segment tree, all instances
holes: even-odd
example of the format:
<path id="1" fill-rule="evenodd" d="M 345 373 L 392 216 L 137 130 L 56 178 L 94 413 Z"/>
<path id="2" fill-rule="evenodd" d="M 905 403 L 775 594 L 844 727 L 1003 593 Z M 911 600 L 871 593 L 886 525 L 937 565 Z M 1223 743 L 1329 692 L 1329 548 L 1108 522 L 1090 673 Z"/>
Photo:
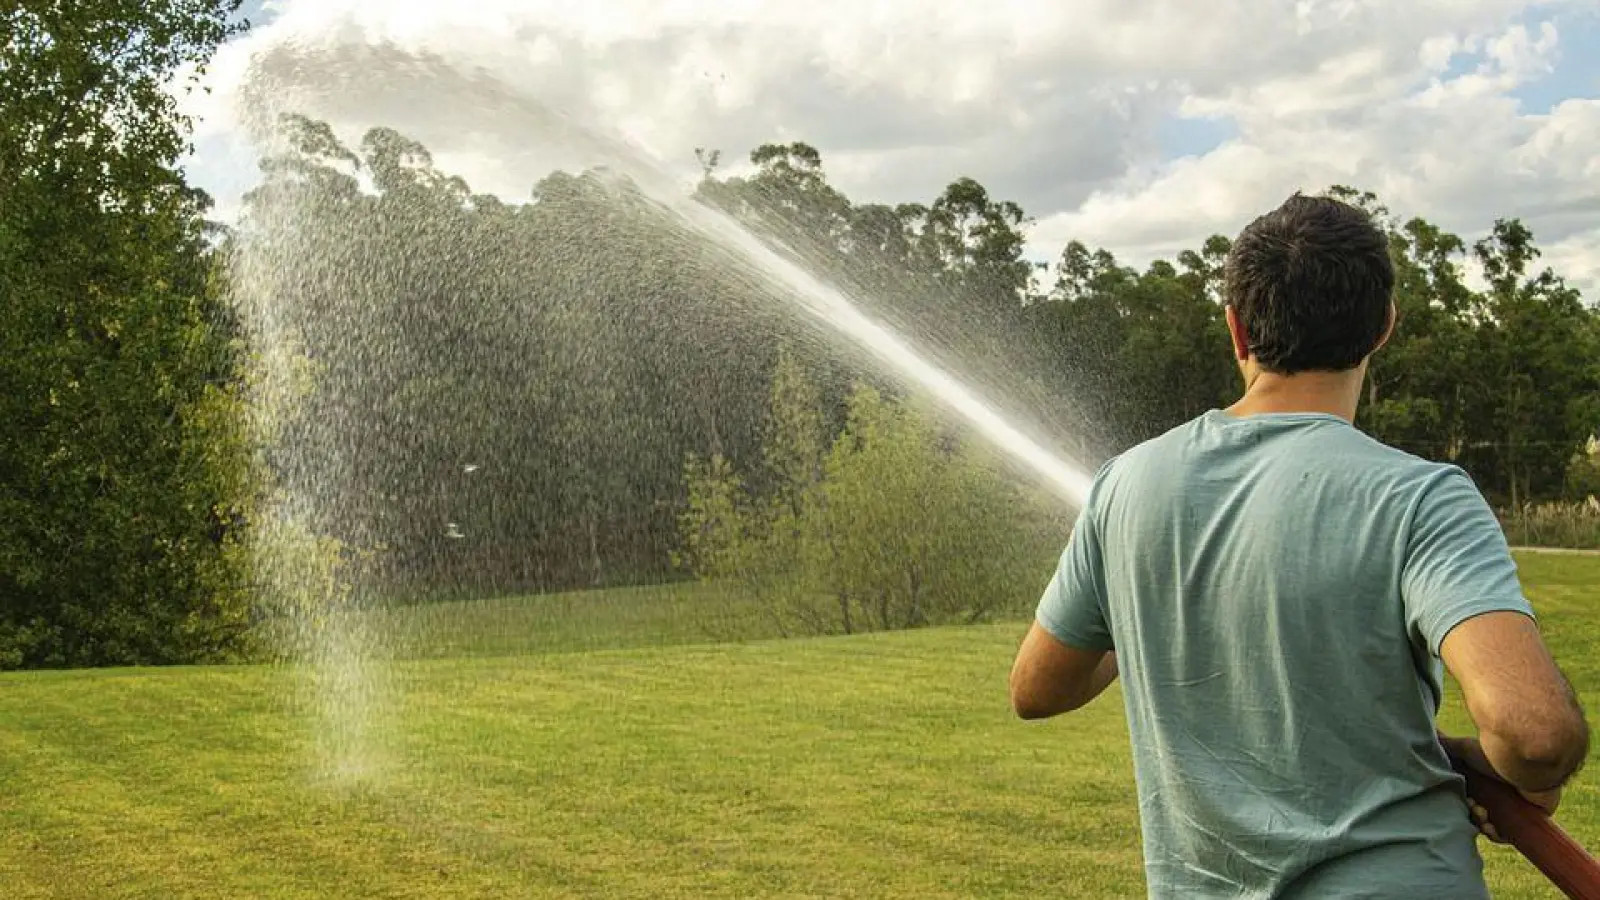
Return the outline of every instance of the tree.
<path id="1" fill-rule="evenodd" d="M 734 581 L 763 607 L 785 635 L 797 627 L 816 632 L 830 631 L 827 612 L 818 609 L 819 592 L 831 593 L 837 605 L 839 628 L 846 634 L 855 630 L 849 593 L 837 584 L 829 567 L 840 551 L 827 516 L 828 500 L 822 487 L 828 436 L 817 389 L 791 350 L 780 350 L 771 381 L 769 407 L 764 429 L 762 489 L 745 483 L 728 460 L 716 454 L 707 461 L 691 454 L 684 470 L 689 505 L 679 519 L 682 547 L 675 563 L 709 581 Z"/>
<path id="2" fill-rule="evenodd" d="M 1484 474 L 1490 488 L 1502 493 L 1514 510 L 1535 496 L 1559 493 L 1570 461 L 1592 432 L 1592 412 L 1600 385 L 1595 379 L 1594 313 L 1582 304 L 1579 294 L 1548 268 L 1535 273 L 1530 270 L 1538 254 L 1530 231 L 1520 221 L 1503 219 L 1496 221 L 1492 233 L 1474 246 L 1474 252 L 1491 286 L 1470 309 L 1477 322 L 1472 365 L 1482 373 L 1471 391 L 1472 427 L 1468 456 L 1475 469 Z"/>
<path id="3" fill-rule="evenodd" d="M 427 149 L 404 135 L 376 128 L 350 151 L 322 123 L 289 119 L 290 153 L 264 161 L 268 178 L 251 200 L 239 240 L 282 261 L 263 276 L 276 315 L 323 368 L 311 410 L 277 459 L 328 518 L 316 529 L 351 546 L 382 546 L 392 589 L 483 592 L 559 589 L 674 576 L 671 548 L 681 538 L 682 516 L 720 490 L 737 495 L 748 560 L 788 560 L 779 569 L 819 574 L 783 600 L 786 628 L 861 627 L 864 606 L 837 563 L 849 550 L 823 461 L 838 451 L 861 384 L 897 411 L 911 399 L 901 383 L 795 312 L 782 290 L 682 226 L 623 176 L 600 170 L 550 173 L 521 202 L 489 200 L 435 166 Z M 751 175 L 722 178 L 716 151 L 702 151 L 697 199 L 722 210 L 844 291 L 867 312 L 1031 422 L 1049 424 L 1078 460 L 1099 459 L 1232 398 L 1238 389 L 1220 308 L 1226 237 L 1136 270 L 1102 249 L 1069 243 L 1041 296 L 1022 254 L 1023 210 L 960 178 L 929 203 L 855 204 L 829 183 L 817 148 L 798 142 L 757 147 Z M 1375 366 L 1361 425 L 1405 450 L 1460 460 L 1478 474 L 1499 464 L 1469 454 L 1480 374 L 1467 365 L 1480 327 L 1476 297 L 1458 278 L 1462 242 L 1419 219 L 1399 227 L 1371 194 L 1332 189 L 1379 214 L 1395 246 L 1403 329 Z M 858 442 L 852 467 L 891 457 L 886 446 Z M 942 436 L 930 470 L 954 459 Z M 894 425 L 896 441 L 917 445 L 911 426 Z M 686 480 L 685 458 L 702 461 Z"/>
<path id="4" fill-rule="evenodd" d="M 1156 260 L 1143 272 L 1120 264 L 1111 253 L 1069 241 L 1054 269 L 1055 279 L 1051 290 L 1026 309 L 1044 358 L 1059 361 L 1061 393 L 1077 398 L 1087 422 L 1079 458 L 1096 458 L 1160 433 L 1226 400 L 1237 388 L 1238 377 L 1227 350 L 1228 342 L 1221 304 L 1221 268 L 1229 246 L 1226 238 L 1212 237 L 1201 251 L 1180 254 L 1181 270 L 1165 260 Z"/>
<path id="5" fill-rule="evenodd" d="M 236 2 L 163 1 L 148 3 L 25 3 L 0 13 L 0 198 L 0 294 L 0 411 L 9 425 L 0 444 L 0 667 L 163 663 L 219 659 L 245 652 L 251 619 L 242 529 L 252 510 L 253 485 L 234 341 L 204 222 L 210 199 L 185 185 L 176 163 L 187 147 L 187 125 L 165 87 L 176 73 L 202 64 L 230 33 Z"/>
<path id="6" fill-rule="evenodd" d="M 849 419 L 823 457 L 814 394 L 801 370 L 786 353 L 774 375 L 766 454 L 773 483 L 765 495 L 751 490 L 724 458 L 690 459 L 685 471 L 689 505 L 681 520 L 681 563 L 707 581 L 735 583 L 761 603 L 786 632 L 825 633 L 909 628 L 938 623 L 972 622 L 1002 610 L 1014 611 L 1033 598 L 1039 571 L 1047 570 L 1061 518 L 1004 472 L 988 452 L 972 446 L 914 405 L 888 399 L 869 385 L 859 384 L 848 397 Z"/>

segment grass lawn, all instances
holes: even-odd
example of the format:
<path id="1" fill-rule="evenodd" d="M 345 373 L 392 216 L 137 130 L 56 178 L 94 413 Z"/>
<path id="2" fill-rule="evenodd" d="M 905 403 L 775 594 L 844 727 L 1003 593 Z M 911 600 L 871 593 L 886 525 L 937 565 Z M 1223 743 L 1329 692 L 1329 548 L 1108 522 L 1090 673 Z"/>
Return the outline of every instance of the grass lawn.
<path id="1" fill-rule="evenodd" d="M 533 596 L 509 597 L 404 606 L 369 614 L 369 627 L 399 656 L 405 658 L 494 657 L 714 643 L 781 637 L 774 620 L 732 590 L 690 582 Z"/>
<path id="2" fill-rule="evenodd" d="M 818 640 L 693 644 L 694 630 L 660 623 L 680 617 L 639 611 L 612 594 L 619 626 L 609 630 L 574 610 L 590 626 L 560 626 L 562 601 L 530 613 L 511 601 L 479 607 L 482 634 L 435 610 L 436 643 L 388 669 L 386 714 L 371 724 L 365 775 L 339 779 L 318 769 L 318 718 L 293 670 L 258 667 L 0 675 L 0 898 L 401 897 L 1142 897 L 1143 891 L 1129 754 L 1119 698 L 1112 693 L 1081 713 L 1051 724 L 1020 723 L 1006 712 L 1005 675 L 1021 629 L 1019 623 Z M 1526 556 L 1523 571 L 1552 643 L 1592 710 L 1600 699 L 1600 557 Z M 1581 840 L 1600 847 L 1600 779 L 1591 768 L 1572 790 L 1560 820 Z M 1512 851 L 1486 846 L 1496 898 L 1554 895 Z M 487 654 L 557 648 L 515 633 L 541 623 L 597 647 L 611 633 L 616 646 L 573 653 Z M 1444 725 L 1460 731 L 1466 723 L 1454 699 Z"/>

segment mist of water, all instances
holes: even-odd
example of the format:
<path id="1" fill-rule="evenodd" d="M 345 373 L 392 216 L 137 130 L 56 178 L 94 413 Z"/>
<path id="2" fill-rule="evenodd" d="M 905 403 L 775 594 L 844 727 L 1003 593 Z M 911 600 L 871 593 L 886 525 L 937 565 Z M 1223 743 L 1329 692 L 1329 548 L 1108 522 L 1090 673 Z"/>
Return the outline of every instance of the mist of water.
<path id="1" fill-rule="evenodd" d="M 453 120 L 464 114 L 472 116 L 472 127 L 460 129 L 480 136 L 486 127 L 512 135 L 505 144 L 555 146 L 628 177 L 637 187 L 696 234 L 724 252 L 726 258 L 787 299 L 823 329 L 870 355 L 880 368 L 908 382 L 966 420 L 980 436 L 1009 455 L 1075 507 L 1083 504 L 1091 479 L 1083 468 L 1049 449 L 998 413 L 995 406 L 929 355 L 914 348 L 891 329 L 867 316 L 846 292 L 779 252 L 735 219 L 696 200 L 648 152 L 570 110 L 554 108 L 482 72 L 465 71 L 434 55 L 410 52 L 388 43 L 380 46 L 282 47 L 276 55 L 257 59 L 254 121 L 268 128 L 279 112 L 291 110 L 326 114 L 333 120 L 349 119 L 387 125 L 382 112 L 390 109 L 398 119 L 415 119 L 420 97 L 440 98 L 424 108 L 443 111 L 438 118 Z M 371 101 L 375 109 L 364 111 L 348 108 L 355 96 Z"/>
<path id="2" fill-rule="evenodd" d="M 1090 484 L 1088 474 L 1018 426 L 932 352 L 914 347 L 893 329 L 865 313 L 862 302 L 791 255 L 779 251 L 731 217 L 698 201 L 654 158 L 602 127 L 487 75 L 454 66 L 436 56 L 410 52 L 394 46 L 336 42 L 318 47 L 282 46 L 257 58 L 245 95 L 246 111 L 262 145 L 269 145 L 280 113 L 300 113 L 348 128 L 388 124 L 427 143 L 438 135 L 473 134 L 483 149 L 535 169 L 566 161 L 602 166 L 625 177 L 684 230 L 714 249 L 718 264 L 737 269 L 737 277 L 785 300 L 811 328 L 958 415 L 979 435 L 1074 507 L 1082 505 Z M 369 721 L 387 697 L 383 641 L 364 631 L 359 618 L 322 607 L 314 599 L 307 601 L 294 639 L 314 667 L 307 683 L 322 713 L 331 773 L 349 776 L 373 771 Z M 281 238 L 251 243 L 235 267 L 235 293 L 264 358 L 268 393 L 293 393 L 296 376 L 292 340 L 275 306 L 298 266 L 294 233 L 296 209 L 266 206 L 254 214 L 277 219 L 261 232 Z M 339 457 L 320 471 L 301 471 L 283 484 L 283 510 L 312 508 L 358 459 Z M 308 597 L 323 589 L 267 566 L 267 589 Z M 270 404 L 260 425 L 266 432 L 275 427 Z M 461 537 L 453 522 L 450 537 Z"/>
<path id="3" fill-rule="evenodd" d="M 706 239 L 737 255 L 740 262 L 777 287 L 810 317 L 871 355 L 884 368 L 909 382 L 963 418 L 977 434 L 1011 456 L 1075 506 L 1083 505 L 1092 480 L 1081 468 L 1057 456 L 1002 417 L 994 407 L 942 367 L 935 364 L 884 325 L 869 318 L 842 290 L 829 284 L 790 259 L 779 254 L 732 218 L 671 190 L 658 187 L 648 192 Z M 661 183 L 660 174 L 633 157 L 628 171 L 650 186 Z"/>

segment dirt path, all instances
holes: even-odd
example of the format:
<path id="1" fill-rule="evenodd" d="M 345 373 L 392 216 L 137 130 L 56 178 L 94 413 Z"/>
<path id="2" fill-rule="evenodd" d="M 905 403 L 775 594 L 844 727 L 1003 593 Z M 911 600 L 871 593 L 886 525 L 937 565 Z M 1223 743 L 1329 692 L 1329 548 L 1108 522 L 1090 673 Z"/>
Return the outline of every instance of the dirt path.
<path id="1" fill-rule="evenodd" d="M 1600 549 L 1590 549 L 1547 547 L 1518 546 L 1511 549 L 1515 552 L 1522 553 L 1550 554 L 1595 556 L 1600 556 Z"/>

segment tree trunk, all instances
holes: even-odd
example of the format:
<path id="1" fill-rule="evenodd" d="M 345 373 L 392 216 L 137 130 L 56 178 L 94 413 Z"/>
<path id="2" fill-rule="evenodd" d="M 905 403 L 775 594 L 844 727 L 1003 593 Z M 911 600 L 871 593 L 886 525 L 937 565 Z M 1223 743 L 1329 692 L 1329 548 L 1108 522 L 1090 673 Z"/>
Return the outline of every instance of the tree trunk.
<path id="1" fill-rule="evenodd" d="M 711 457 L 725 455 L 723 444 L 718 427 L 714 408 L 702 405 L 701 409 L 706 425 L 706 429 Z"/>
<path id="2" fill-rule="evenodd" d="M 749 584 L 747 578 L 747 589 L 756 602 L 767 614 L 771 619 L 781 638 L 786 639 L 791 638 L 791 630 L 780 609 L 779 600 L 776 596 L 770 596 L 758 586 Z"/>
<path id="3" fill-rule="evenodd" d="M 818 490 L 820 513 L 823 517 L 824 528 L 835 572 L 842 571 L 837 537 L 832 526 L 830 510 L 825 491 Z M 835 592 L 841 615 L 841 621 L 845 634 L 853 634 L 853 624 L 850 611 L 850 601 L 848 589 L 841 586 Z"/>
<path id="4" fill-rule="evenodd" d="M 912 628 L 923 624 L 923 615 L 921 605 L 921 584 L 920 573 L 916 565 L 907 569 L 908 580 L 909 602 L 905 627 Z"/>
<path id="5" fill-rule="evenodd" d="M 587 520 L 588 542 L 591 570 L 591 585 L 598 588 L 603 582 L 604 572 L 603 562 L 598 547 L 598 512 L 591 506 Z"/>

